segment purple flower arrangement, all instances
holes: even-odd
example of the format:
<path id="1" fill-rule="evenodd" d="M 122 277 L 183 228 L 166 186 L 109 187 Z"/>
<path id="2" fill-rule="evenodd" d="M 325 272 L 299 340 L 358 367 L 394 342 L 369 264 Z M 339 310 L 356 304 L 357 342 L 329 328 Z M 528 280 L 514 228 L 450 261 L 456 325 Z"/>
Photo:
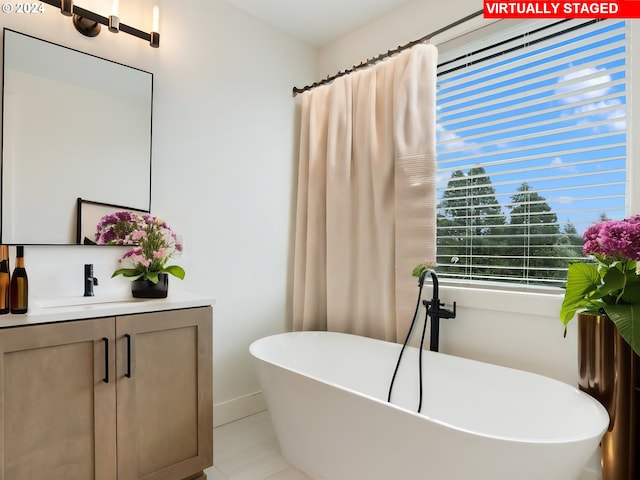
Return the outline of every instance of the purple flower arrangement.
<path id="1" fill-rule="evenodd" d="M 611 220 L 598 223 L 586 230 L 583 237 L 584 242 L 583 251 L 586 255 L 592 255 L 600 257 L 603 261 L 607 261 L 610 263 L 614 261 L 636 261 L 640 260 L 640 214 L 620 221 Z"/>
<path id="2" fill-rule="evenodd" d="M 119 267 L 112 276 L 122 275 L 133 280 L 143 279 L 158 283 L 158 273 L 169 273 L 181 279 L 185 276 L 184 270 L 176 265 L 166 265 L 169 259 L 176 254 L 182 251 L 182 244 L 178 241 L 176 233 L 161 219 L 149 214 L 142 215 L 128 211 L 122 211 L 104 216 L 98 224 L 95 236 L 96 243 L 102 245 L 122 245 L 135 247 L 123 254 L 118 261 Z"/>
<path id="3" fill-rule="evenodd" d="M 636 353 L 640 354 L 640 247 L 640 214 L 623 220 L 609 220 L 600 222 L 587 229 L 583 236 L 583 253 L 593 261 L 572 263 L 569 267 L 564 299 L 560 313 L 560 318 L 565 327 L 578 311 L 595 315 L 606 315 L 614 322 L 621 336 L 629 343 Z"/>

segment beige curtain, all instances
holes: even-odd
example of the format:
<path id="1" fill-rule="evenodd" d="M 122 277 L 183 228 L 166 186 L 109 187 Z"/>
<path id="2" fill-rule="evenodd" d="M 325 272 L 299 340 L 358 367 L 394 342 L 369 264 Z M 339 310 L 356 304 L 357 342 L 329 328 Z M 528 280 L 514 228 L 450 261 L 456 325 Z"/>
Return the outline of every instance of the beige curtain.
<path id="1" fill-rule="evenodd" d="M 432 45 L 418 45 L 373 67 L 350 74 L 303 94 L 295 246 L 293 298 L 294 330 L 325 330 L 345 332 L 394 341 L 405 336 L 415 307 L 418 281 L 410 273 L 416 264 L 435 257 L 435 95 L 437 51 Z"/>

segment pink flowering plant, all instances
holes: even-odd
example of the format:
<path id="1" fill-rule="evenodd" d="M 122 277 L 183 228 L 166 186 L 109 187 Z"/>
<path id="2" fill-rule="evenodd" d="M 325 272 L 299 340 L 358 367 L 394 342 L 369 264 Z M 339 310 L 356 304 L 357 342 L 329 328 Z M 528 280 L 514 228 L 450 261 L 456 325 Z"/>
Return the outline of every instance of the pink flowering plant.
<path id="1" fill-rule="evenodd" d="M 160 218 L 147 214 L 142 215 L 127 211 L 122 211 L 104 216 L 99 222 L 95 236 L 96 243 L 102 245 L 118 245 L 133 246 L 134 248 L 126 252 L 118 261 L 120 267 L 113 273 L 112 277 L 122 275 L 133 280 L 142 279 L 157 283 L 159 273 L 167 273 L 173 275 L 178 278 L 183 279 L 185 275 L 184 269 L 176 265 L 166 265 L 172 256 L 182 251 L 182 245 L 177 239 L 176 233 Z"/>
<path id="2" fill-rule="evenodd" d="M 569 267 L 565 295 L 559 316 L 565 327 L 577 312 L 608 316 L 615 324 L 620 334 L 636 353 L 640 353 L 640 214 L 620 221 L 609 220 L 600 222 L 587 229 L 583 236 L 583 253 L 591 257 L 592 261 L 572 263 Z"/>

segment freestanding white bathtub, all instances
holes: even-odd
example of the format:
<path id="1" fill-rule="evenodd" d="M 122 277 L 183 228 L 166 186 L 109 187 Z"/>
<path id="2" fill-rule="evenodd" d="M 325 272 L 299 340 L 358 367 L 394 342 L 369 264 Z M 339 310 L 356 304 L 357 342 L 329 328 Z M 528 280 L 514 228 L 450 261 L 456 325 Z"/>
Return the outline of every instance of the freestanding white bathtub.
<path id="1" fill-rule="evenodd" d="M 610 421 L 606 410 L 591 397 L 564 383 L 535 374 L 428 351 L 423 354 L 423 401 L 421 414 L 416 413 L 418 400 L 417 348 L 407 347 L 394 387 L 391 404 L 386 402 L 389 384 L 401 345 L 347 334 L 324 332 L 299 332 L 275 335 L 255 341 L 250 347 L 281 449 L 287 461 L 316 480 L 418 480 L 576 480 L 595 450 Z"/>

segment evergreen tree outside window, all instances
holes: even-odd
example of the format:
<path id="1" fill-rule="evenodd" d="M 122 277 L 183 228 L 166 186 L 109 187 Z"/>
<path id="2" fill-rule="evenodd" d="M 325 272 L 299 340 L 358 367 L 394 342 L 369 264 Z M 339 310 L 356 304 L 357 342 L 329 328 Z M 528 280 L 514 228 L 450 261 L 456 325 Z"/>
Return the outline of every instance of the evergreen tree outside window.
<path id="1" fill-rule="evenodd" d="M 605 218 L 624 218 L 626 177 L 628 26 L 625 20 L 604 20 L 586 20 L 524 21 L 507 34 L 499 27 L 481 35 L 478 41 L 466 40 L 440 45 L 437 101 L 438 113 L 437 151 L 438 173 L 437 263 L 440 277 L 472 281 L 494 281 L 533 285 L 563 286 L 569 262 L 583 260 L 581 235 L 590 225 Z"/>

